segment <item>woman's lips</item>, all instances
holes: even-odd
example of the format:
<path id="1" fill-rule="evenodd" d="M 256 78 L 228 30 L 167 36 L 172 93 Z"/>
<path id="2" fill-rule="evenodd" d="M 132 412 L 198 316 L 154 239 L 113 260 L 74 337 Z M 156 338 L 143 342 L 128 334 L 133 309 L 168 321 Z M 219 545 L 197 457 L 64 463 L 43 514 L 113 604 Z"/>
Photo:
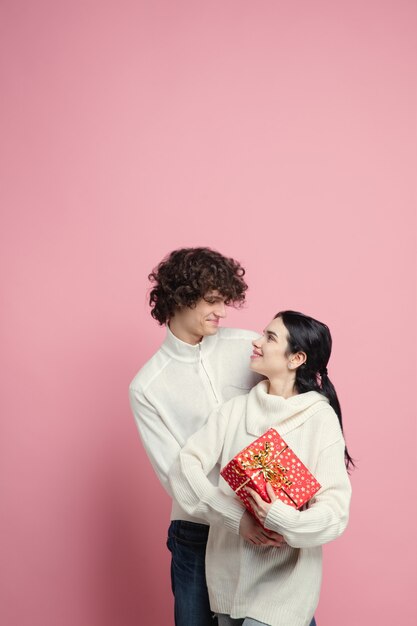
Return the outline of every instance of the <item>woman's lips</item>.
<path id="1" fill-rule="evenodd" d="M 250 357 L 252 359 L 256 359 L 261 357 L 263 355 L 259 354 L 261 353 L 253 352 Z"/>

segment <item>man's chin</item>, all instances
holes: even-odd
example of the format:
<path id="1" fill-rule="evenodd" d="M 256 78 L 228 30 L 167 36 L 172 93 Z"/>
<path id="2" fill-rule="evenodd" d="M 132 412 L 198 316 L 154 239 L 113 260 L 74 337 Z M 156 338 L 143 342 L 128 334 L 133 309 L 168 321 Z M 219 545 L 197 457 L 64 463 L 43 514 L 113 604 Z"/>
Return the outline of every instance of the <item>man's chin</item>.
<path id="1" fill-rule="evenodd" d="M 205 329 L 205 335 L 213 335 L 217 334 L 219 327 L 219 325 L 213 324 L 206 324 Z"/>

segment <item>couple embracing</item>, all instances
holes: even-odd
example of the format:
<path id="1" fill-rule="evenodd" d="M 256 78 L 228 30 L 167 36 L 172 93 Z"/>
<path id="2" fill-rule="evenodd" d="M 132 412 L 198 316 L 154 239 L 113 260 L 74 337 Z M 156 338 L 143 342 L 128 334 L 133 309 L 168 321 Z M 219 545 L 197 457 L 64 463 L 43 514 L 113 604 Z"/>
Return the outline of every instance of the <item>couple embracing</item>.
<path id="1" fill-rule="evenodd" d="M 309 626 L 315 624 L 314 615 L 319 599 L 322 563 L 322 545 L 339 537 L 347 526 L 351 489 L 347 470 L 354 465 L 344 442 L 340 404 L 327 370 L 332 341 L 326 325 L 304 314 L 292 311 L 272 312 L 262 333 L 219 327 L 228 307 L 244 303 L 247 287 L 242 266 L 236 261 L 208 248 L 186 248 L 173 251 L 148 276 L 152 283 L 150 294 L 151 315 L 167 330 L 166 339 L 153 357 L 143 366 L 130 385 L 130 401 L 142 442 L 158 478 L 172 498 L 172 511 L 167 544 L 171 554 L 171 579 L 175 602 L 175 626 L 228 626 Z M 269 503 L 247 486 L 246 494 L 256 517 L 248 511 L 219 473 L 219 469 L 271 427 L 275 428 L 322 486 L 307 505 L 298 510 L 282 502 L 268 484 Z"/>

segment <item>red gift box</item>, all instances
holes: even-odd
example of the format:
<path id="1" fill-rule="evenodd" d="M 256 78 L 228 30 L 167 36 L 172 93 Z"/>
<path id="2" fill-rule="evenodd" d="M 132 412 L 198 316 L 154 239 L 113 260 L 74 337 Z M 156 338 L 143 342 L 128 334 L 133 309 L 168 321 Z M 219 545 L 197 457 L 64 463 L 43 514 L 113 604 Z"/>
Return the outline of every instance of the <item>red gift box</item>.
<path id="1" fill-rule="evenodd" d="M 271 428 L 267 432 L 244 449 L 229 462 L 221 471 L 222 476 L 241 499 L 249 511 L 254 514 L 244 487 L 248 486 L 257 491 L 264 500 L 270 502 L 266 489 L 266 482 L 270 483 L 279 499 L 286 504 L 298 509 L 304 505 L 322 487 L 319 483 L 286 443 L 275 429 Z"/>

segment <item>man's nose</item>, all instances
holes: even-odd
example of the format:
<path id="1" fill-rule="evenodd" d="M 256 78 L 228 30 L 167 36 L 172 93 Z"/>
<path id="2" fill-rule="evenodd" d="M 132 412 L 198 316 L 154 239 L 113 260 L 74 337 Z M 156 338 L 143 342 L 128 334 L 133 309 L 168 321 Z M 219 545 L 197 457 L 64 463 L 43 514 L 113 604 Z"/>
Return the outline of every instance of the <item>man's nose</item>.
<path id="1" fill-rule="evenodd" d="M 216 316 L 222 318 L 226 317 L 226 306 L 224 302 L 219 302 L 216 307 L 215 312 L 214 310 Z"/>

